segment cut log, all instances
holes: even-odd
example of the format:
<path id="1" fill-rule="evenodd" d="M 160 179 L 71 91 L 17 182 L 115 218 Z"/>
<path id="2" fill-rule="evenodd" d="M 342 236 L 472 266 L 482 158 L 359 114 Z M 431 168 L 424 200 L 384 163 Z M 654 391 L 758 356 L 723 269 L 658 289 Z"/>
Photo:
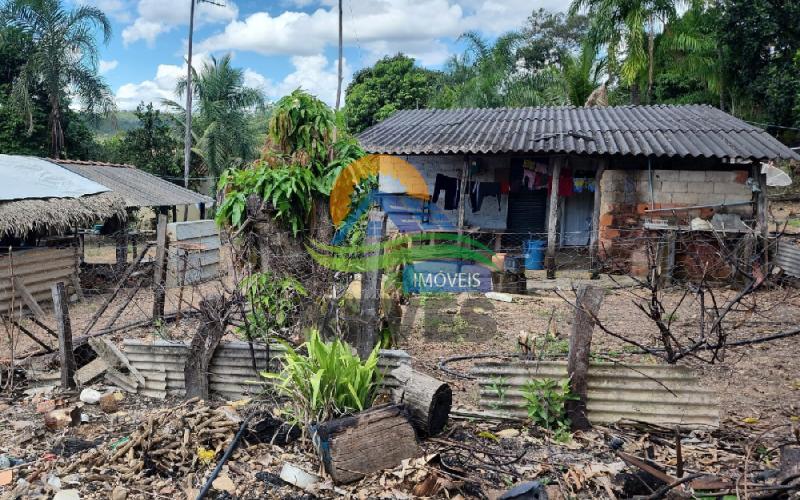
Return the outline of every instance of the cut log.
<path id="1" fill-rule="evenodd" d="M 314 440 L 326 471 L 336 483 L 347 483 L 359 480 L 371 473 L 399 465 L 403 460 L 417 456 L 420 452 L 414 430 L 404 407 L 400 405 L 385 405 L 370 409 L 355 415 L 334 420 L 319 425 L 315 430 Z"/>
<path id="2" fill-rule="evenodd" d="M 433 436 L 438 434 L 443 430 L 447 423 L 452 404 L 452 390 L 448 384 L 428 375 L 415 370 L 406 364 L 402 364 L 390 373 L 398 381 L 399 386 L 391 391 L 394 403 L 405 404 L 409 411 L 412 424 L 420 436 Z"/>

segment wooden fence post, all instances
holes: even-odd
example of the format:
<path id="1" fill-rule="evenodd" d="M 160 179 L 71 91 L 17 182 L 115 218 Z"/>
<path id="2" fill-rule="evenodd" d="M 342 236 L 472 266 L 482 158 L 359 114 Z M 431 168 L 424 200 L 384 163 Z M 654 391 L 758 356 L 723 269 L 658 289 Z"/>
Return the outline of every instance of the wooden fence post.
<path id="1" fill-rule="evenodd" d="M 74 388 L 76 385 L 74 378 L 76 367 L 73 351 L 72 333 L 65 286 L 63 282 L 59 282 L 52 285 L 51 289 L 57 326 L 61 367 L 61 384 L 62 388 Z"/>
<path id="2" fill-rule="evenodd" d="M 576 295 L 576 309 L 569 343 L 568 372 L 570 379 L 570 391 L 579 399 L 566 401 L 566 410 L 571 422 L 572 430 L 586 430 L 591 428 L 587 415 L 588 372 L 592 333 L 595 322 L 594 318 L 597 314 L 603 301 L 604 295 L 604 289 L 589 285 L 581 285 L 578 289 Z"/>
<path id="3" fill-rule="evenodd" d="M 166 261 L 166 244 L 167 214 L 160 214 L 158 217 L 157 234 L 156 245 L 157 243 L 156 254 L 154 264 L 154 276 L 153 285 L 154 289 L 153 320 L 154 323 L 163 319 L 165 311 L 166 279 L 165 265 Z"/>
<path id="4" fill-rule="evenodd" d="M 551 190 L 549 200 L 547 231 L 547 249 L 545 259 L 545 266 L 548 279 L 555 279 L 556 263 L 557 226 L 559 207 L 559 200 L 558 191 L 562 166 L 565 162 L 564 157 L 557 157 L 554 161 L 551 178 Z"/>
<path id="5" fill-rule="evenodd" d="M 356 343 L 355 347 L 359 355 L 363 358 L 369 355 L 376 343 L 379 323 L 379 310 L 380 306 L 382 270 L 379 264 L 376 269 L 362 273 L 360 312 L 362 323 Z M 369 213 L 365 242 L 366 246 L 380 243 L 386 229 L 386 216 L 384 212 L 373 208 Z M 366 256 L 382 255 L 382 248 L 374 252 L 368 252 Z"/>

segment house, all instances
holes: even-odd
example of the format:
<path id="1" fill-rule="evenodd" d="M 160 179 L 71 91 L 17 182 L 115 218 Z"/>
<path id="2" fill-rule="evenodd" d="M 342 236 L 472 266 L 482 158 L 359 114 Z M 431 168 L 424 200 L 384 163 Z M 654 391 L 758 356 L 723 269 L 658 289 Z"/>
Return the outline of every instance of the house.
<path id="1" fill-rule="evenodd" d="M 544 264 L 551 278 L 557 270 L 573 266 L 596 269 L 603 267 L 642 275 L 648 268 L 648 254 L 644 240 L 670 241 L 676 231 L 695 231 L 698 239 L 718 230 L 729 236 L 766 231 L 765 177 L 760 163 L 783 159 L 800 160 L 799 155 L 762 130 L 708 105 L 671 106 L 567 107 L 424 110 L 403 110 L 361 133 L 358 138 L 367 152 L 382 155 L 378 190 L 385 196 L 384 211 L 414 204 L 397 201 L 407 194 L 391 163 L 401 160 L 411 165 L 424 177 L 430 197 L 413 216 L 429 221 L 427 230 L 457 230 L 493 245 L 496 252 L 522 254 L 525 242 L 532 240 L 547 248 Z"/>
<path id="2" fill-rule="evenodd" d="M 125 219 L 125 201 L 106 187 L 40 158 L 0 154 L 0 229 L 0 315 L 14 316 L 29 312 L 27 293 L 37 302 L 43 304 L 51 300 L 50 288 L 54 282 L 62 281 L 76 292 L 79 256 L 74 232 L 76 228 L 117 217 Z"/>

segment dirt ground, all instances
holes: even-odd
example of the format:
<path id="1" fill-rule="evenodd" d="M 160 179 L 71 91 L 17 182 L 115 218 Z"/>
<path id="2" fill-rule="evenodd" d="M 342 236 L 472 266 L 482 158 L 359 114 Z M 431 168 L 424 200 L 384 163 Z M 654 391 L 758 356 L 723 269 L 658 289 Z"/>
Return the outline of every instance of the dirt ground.
<path id="1" fill-rule="evenodd" d="M 536 479 L 550 487 L 551 498 L 606 498 L 630 496 L 637 486 L 622 485 L 611 479 L 637 471 L 622 462 L 610 443 L 635 456 L 648 455 L 674 475 L 677 459 L 673 430 L 622 423 L 575 434 L 569 442 L 556 442 L 548 432 L 522 421 L 473 418 L 454 414 L 442 438 L 421 441 L 422 458 L 410 460 L 394 470 L 374 474 L 353 485 L 335 485 L 325 480 L 315 494 L 322 497 L 379 498 L 409 498 L 421 495 L 445 498 L 494 498 L 513 485 Z M 183 412 L 203 410 L 198 402 L 182 410 L 180 400 L 160 401 L 126 393 L 117 411 L 109 414 L 92 405 L 81 406 L 86 422 L 57 431 L 44 430 L 39 406 L 51 400 L 68 408 L 76 404 L 77 393 L 50 389 L 21 392 L 26 386 L 0 396 L 0 461 L 6 457 L 13 472 L 9 484 L 2 484 L 5 465 L 0 463 L 0 498 L 51 498 L 57 489 L 78 491 L 81 498 L 193 498 L 214 467 L 192 459 L 191 474 L 177 469 L 127 477 L 124 468 L 148 454 L 122 457 L 118 465 L 108 459 L 121 441 L 133 436 L 155 418 L 163 424 L 165 434 L 190 435 Z M 684 434 L 682 451 L 686 469 L 736 480 L 747 466 L 752 470 L 775 468 L 778 452 L 774 445 L 785 441 L 800 414 L 800 336 L 725 351 L 723 360 L 712 365 L 688 358 L 680 362 L 698 371 L 704 384 L 719 394 L 721 425 L 715 432 L 696 430 Z M 571 290 L 514 296 L 511 303 L 492 300 L 482 295 L 418 296 L 403 305 L 403 323 L 395 345 L 411 354 L 414 365 L 452 385 L 455 409 L 477 412 L 477 389 L 474 382 L 438 370 L 439 363 L 456 355 L 517 354 L 519 335 L 554 336 L 547 344 L 550 356 L 564 356 L 573 315 Z M 212 489 L 209 498 L 311 498 L 310 494 L 287 484 L 277 477 L 286 462 L 313 473 L 320 472 L 319 462 L 306 441 L 283 445 L 248 442 L 226 464 L 220 475 L 231 482 Z M 775 287 L 753 295 L 757 308 L 731 314 L 739 326 L 731 330 L 731 340 L 747 339 L 796 328 L 800 320 L 800 289 Z M 598 317 L 606 328 L 648 345 L 656 345 L 657 330 L 633 303 L 641 289 L 608 290 Z M 111 334 L 105 337 L 120 344 L 123 338 L 188 339 L 197 329 L 197 319 L 186 318 L 178 325 L 149 326 Z M 652 356 L 633 353 L 634 348 L 596 329 L 592 342 L 593 353 L 625 361 L 657 363 Z M 78 337 L 110 289 L 94 284 L 87 274 L 86 301 L 71 304 L 72 328 Z M 110 311 L 127 304 L 116 325 L 150 318 L 153 292 L 146 287 L 130 297 L 113 302 Z M 688 333 L 696 329 L 698 304 L 686 299 L 672 315 L 678 332 Z M 232 404 L 239 417 L 272 414 L 275 405 L 269 399 Z M 189 289 L 184 299 L 196 305 L 220 284 Z M 12 345 L 15 358 L 40 348 L 22 335 Z M 0 332 L 0 362 L 9 362 L 12 352 L 6 332 Z M 218 460 L 236 429 L 232 425 L 224 440 L 213 442 Z M 177 311 L 177 289 L 167 292 L 167 313 Z M 469 360 L 448 364 L 450 370 L 467 373 L 474 362 Z M 36 438 L 19 444 L 18 435 L 29 427 L 37 430 Z M 65 443 L 82 442 L 87 449 L 68 454 Z M 665 304 L 677 304 L 682 294 L 677 290 L 666 294 Z M 195 443 L 183 443 L 185 456 L 195 456 Z M 719 300 L 732 296 L 736 290 L 718 289 Z M 45 341 L 56 349 L 54 338 Z M 105 460 L 92 458 L 98 452 Z"/>

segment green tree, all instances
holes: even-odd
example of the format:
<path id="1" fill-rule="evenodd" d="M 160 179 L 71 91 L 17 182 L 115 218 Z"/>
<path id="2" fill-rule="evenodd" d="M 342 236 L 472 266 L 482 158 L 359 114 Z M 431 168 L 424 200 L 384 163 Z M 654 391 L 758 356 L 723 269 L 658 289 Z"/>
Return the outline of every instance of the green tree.
<path id="1" fill-rule="evenodd" d="M 97 73 L 97 42 L 94 33 L 99 29 L 106 44 L 111 36 L 111 25 L 105 14 L 97 8 L 83 5 L 71 10 L 65 10 L 59 0 L 11 0 L 3 7 L 3 15 L 8 25 L 18 29 L 32 40 L 31 50 L 24 55 L 25 59 L 12 84 L 11 101 L 18 112 L 24 117 L 29 135 L 35 132 L 35 119 L 39 120 L 35 98 L 40 91 L 46 96 L 48 109 L 47 126 L 49 133 L 49 153 L 53 158 L 61 157 L 65 148 L 65 118 L 67 114 L 70 94 L 74 95 L 90 114 L 99 111 L 110 112 L 114 105 L 111 92 Z"/>
<path id="2" fill-rule="evenodd" d="M 431 102 L 431 106 L 444 108 L 457 107 L 509 107 L 555 105 L 567 103 L 560 71 L 556 66 L 550 65 L 538 70 L 525 67 L 519 63 L 523 60 L 519 50 L 525 45 L 525 38 L 521 32 L 510 32 L 500 36 L 493 45 L 474 32 L 467 32 L 459 38 L 467 43 L 467 48 L 463 54 L 454 56 L 448 61 L 445 68 L 442 87 Z"/>
<path id="3" fill-rule="evenodd" d="M 594 43 L 605 45 L 611 76 L 618 76 L 623 84 L 631 87 L 631 98 L 634 104 L 639 103 L 639 81 L 646 81 L 648 103 L 651 99 L 654 74 L 655 41 L 659 28 L 676 17 L 676 0 L 573 0 L 569 10 L 572 15 L 585 11 L 591 21 L 590 35 Z"/>
<path id="4" fill-rule="evenodd" d="M 346 90 L 345 111 L 348 128 L 354 132 L 358 132 L 386 118 L 396 110 L 422 108 L 427 106 L 437 79 L 437 73 L 417 66 L 414 59 L 400 53 L 391 57 L 385 57 L 372 66 L 358 70 Z"/>
<path id="5" fill-rule="evenodd" d="M 121 146 L 121 151 L 126 163 L 130 163 L 144 170 L 160 176 L 179 176 L 182 172 L 177 154 L 181 144 L 173 135 L 171 127 L 160 111 L 154 108 L 152 102 L 146 105 L 142 102 L 137 106 L 135 114 L 139 121 L 140 126 L 125 132 Z"/>
<path id="6" fill-rule="evenodd" d="M 722 0 L 719 7 L 720 11 L 717 23 L 717 34 L 724 60 L 724 77 L 729 89 L 727 100 L 731 111 L 737 115 L 753 120 L 786 127 L 799 125 L 800 115 L 796 112 L 800 95 L 800 76 L 795 60 L 797 52 L 800 48 L 800 1 L 759 0 Z M 774 127 L 773 132 L 790 139 L 791 131 Z"/>
<path id="7" fill-rule="evenodd" d="M 244 85 L 244 73 L 242 69 L 233 67 L 231 63 L 231 56 L 228 54 L 219 59 L 212 57 L 210 61 L 205 63 L 199 73 L 193 69 L 192 83 L 193 101 L 197 109 L 193 114 L 192 126 L 195 146 L 192 151 L 199 156 L 212 175 L 219 175 L 223 170 L 253 160 L 256 155 L 255 134 L 250 130 L 249 112 L 263 103 L 263 97 L 261 91 Z M 180 79 L 175 90 L 179 97 L 183 96 L 186 90 L 186 79 Z M 183 108 L 174 101 L 165 100 L 164 102 L 183 113 Z"/>
<path id="8" fill-rule="evenodd" d="M 530 69 L 541 69 L 554 64 L 562 65 L 566 58 L 573 56 L 581 50 L 589 30 L 589 19 L 583 15 L 572 15 L 540 9 L 534 11 L 529 17 L 521 32 L 524 38 L 524 42 L 519 51 L 519 55 L 524 59 L 526 67 Z"/>

